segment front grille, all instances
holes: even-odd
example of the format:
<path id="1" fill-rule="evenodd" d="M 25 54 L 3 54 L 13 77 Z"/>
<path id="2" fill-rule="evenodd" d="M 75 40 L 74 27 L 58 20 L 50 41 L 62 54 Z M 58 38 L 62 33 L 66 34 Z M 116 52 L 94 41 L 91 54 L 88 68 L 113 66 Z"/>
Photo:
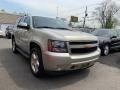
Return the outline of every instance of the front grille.
<path id="1" fill-rule="evenodd" d="M 85 53 L 89 53 L 93 52 L 97 50 L 97 47 L 94 47 L 90 48 L 75 48 L 73 49 L 72 47 L 71 52 L 72 54 L 76 54 Z"/>
<path id="2" fill-rule="evenodd" d="M 71 42 L 68 44 L 73 45 L 77 45 L 90 44 L 96 44 L 98 42 L 96 41 L 83 41 L 81 42 Z"/>
<path id="3" fill-rule="evenodd" d="M 72 54 L 81 54 L 90 53 L 96 51 L 98 47 L 98 41 L 81 41 L 77 42 L 69 42 L 69 47 L 71 55 Z"/>

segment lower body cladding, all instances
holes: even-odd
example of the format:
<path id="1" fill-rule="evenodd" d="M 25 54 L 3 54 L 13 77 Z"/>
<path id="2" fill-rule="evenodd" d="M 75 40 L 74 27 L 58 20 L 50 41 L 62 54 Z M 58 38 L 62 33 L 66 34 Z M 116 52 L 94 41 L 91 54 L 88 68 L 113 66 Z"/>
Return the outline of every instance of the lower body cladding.
<path id="1" fill-rule="evenodd" d="M 100 49 L 99 49 L 96 51 L 88 54 L 87 52 L 87 54 L 75 55 L 71 55 L 68 53 L 61 53 L 45 52 L 43 55 L 43 61 L 44 69 L 48 71 L 64 71 L 75 70 L 87 68 L 94 65 L 97 60 L 99 59 L 100 55 Z"/>

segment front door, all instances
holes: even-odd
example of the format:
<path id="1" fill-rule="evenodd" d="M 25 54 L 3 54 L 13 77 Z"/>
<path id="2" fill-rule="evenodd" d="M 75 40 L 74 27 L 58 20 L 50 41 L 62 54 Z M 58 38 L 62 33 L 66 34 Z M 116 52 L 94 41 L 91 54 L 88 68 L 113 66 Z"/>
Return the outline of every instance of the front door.
<path id="1" fill-rule="evenodd" d="M 15 35 L 15 39 L 17 46 L 21 48 L 21 34 L 23 30 L 21 30 L 23 29 L 17 26 L 23 21 L 24 17 L 21 17 L 18 21 L 14 29 L 15 34 L 13 35 Z"/>
<path id="2" fill-rule="evenodd" d="M 29 51 L 29 45 L 31 33 L 31 30 L 29 29 L 24 29 L 24 27 L 21 33 L 21 46 L 24 51 L 24 52 L 28 53 Z M 30 26 L 30 18 L 29 17 L 25 17 L 23 22 L 26 23 L 28 23 L 26 24 Z"/>

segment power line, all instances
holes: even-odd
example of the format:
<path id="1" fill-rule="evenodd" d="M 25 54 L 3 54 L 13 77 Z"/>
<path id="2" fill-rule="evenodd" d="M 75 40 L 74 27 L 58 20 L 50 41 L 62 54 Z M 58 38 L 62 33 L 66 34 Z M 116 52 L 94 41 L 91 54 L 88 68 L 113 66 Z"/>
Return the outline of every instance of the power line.
<path id="1" fill-rule="evenodd" d="M 62 14 L 72 12 L 76 10 L 79 10 L 85 8 L 85 6 L 83 6 L 79 8 L 75 8 L 68 11 L 62 11 Z M 96 5 L 100 5 L 100 3 L 95 3 L 97 4 L 92 4 L 86 6 L 88 7 L 95 6 Z"/>
<path id="2" fill-rule="evenodd" d="M 63 14 L 68 13 L 69 13 L 74 11 L 78 9 L 81 10 L 79 9 L 83 9 L 83 7 L 80 8 L 72 9 L 72 10 L 65 12 L 62 13 L 62 16 L 65 16 L 67 18 L 71 16 L 72 14 L 67 16 Z M 91 4 L 86 7 L 96 6 L 94 5 L 100 5 L 100 3 L 95 3 L 97 4 Z M 81 15 L 85 13 L 83 12 L 74 14 L 72 15 Z M 88 13 L 94 12 L 92 11 L 88 11 Z M 85 9 L 85 6 L 84 7 Z"/>
<path id="3" fill-rule="evenodd" d="M 74 14 L 75 15 L 85 14 L 83 13 L 85 12 L 83 12 Z M 90 13 L 94 11 L 92 11 L 87 11 L 87 13 Z"/>
<path id="4" fill-rule="evenodd" d="M 86 12 L 82 12 L 80 13 L 76 13 L 72 15 L 80 15 L 81 15 L 85 13 Z M 92 11 L 87 11 L 87 13 L 90 13 L 94 11 Z M 64 16 L 67 18 L 71 16 L 71 15 L 67 15 L 69 16 Z"/>

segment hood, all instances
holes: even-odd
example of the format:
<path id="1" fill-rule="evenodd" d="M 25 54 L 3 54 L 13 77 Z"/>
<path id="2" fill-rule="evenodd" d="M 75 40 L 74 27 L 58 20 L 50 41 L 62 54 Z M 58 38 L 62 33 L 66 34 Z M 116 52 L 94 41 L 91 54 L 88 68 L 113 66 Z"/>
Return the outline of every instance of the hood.
<path id="1" fill-rule="evenodd" d="M 90 34 L 78 31 L 71 30 L 67 30 L 55 29 L 42 29 L 42 31 L 50 35 L 52 35 L 58 37 L 62 37 L 63 39 L 70 40 L 97 40 L 97 37 Z"/>
<path id="2" fill-rule="evenodd" d="M 110 38 L 108 37 L 102 37 L 98 36 L 99 44 L 102 44 L 106 42 L 110 42 Z"/>
<path id="3" fill-rule="evenodd" d="M 98 40 L 102 41 L 111 39 L 109 37 L 105 37 L 97 36 L 98 38 Z"/>

